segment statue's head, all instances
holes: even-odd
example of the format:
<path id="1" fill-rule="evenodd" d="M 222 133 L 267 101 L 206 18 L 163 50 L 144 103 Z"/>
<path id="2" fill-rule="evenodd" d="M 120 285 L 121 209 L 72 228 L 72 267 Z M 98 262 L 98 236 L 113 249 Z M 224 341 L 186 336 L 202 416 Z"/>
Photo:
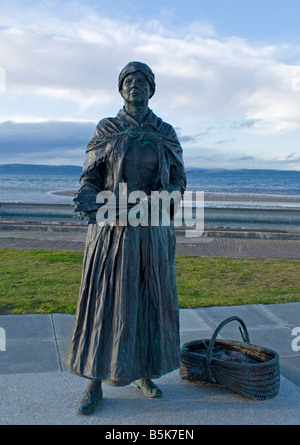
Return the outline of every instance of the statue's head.
<path id="1" fill-rule="evenodd" d="M 155 83 L 155 77 L 152 71 L 149 66 L 144 63 L 138 62 L 130 62 L 123 68 L 119 76 L 118 82 L 119 92 L 122 94 L 123 83 L 125 78 L 129 75 L 131 75 L 135 73 L 141 73 L 145 77 L 149 84 L 150 88 L 150 94 L 149 98 L 150 98 L 154 95 L 156 86 Z"/>

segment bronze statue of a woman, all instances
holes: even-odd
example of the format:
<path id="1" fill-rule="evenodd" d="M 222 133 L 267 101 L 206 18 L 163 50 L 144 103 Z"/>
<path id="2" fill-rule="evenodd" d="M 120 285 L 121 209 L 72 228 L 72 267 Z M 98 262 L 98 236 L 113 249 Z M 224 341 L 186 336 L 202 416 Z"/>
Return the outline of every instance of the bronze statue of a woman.
<path id="1" fill-rule="evenodd" d="M 148 102 L 155 92 L 155 76 L 145 63 L 131 62 L 119 74 L 119 90 L 124 100 L 124 106 L 114 118 L 107 118 L 100 121 L 88 146 L 80 182 L 80 188 L 75 198 L 75 212 L 89 220 L 84 256 L 81 285 L 75 318 L 70 340 L 65 356 L 65 362 L 69 371 L 88 379 L 88 384 L 77 412 L 84 415 L 91 414 L 102 397 L 102 381 L 113 386 L 123 386 L 133 383 L 148 397 L 161 397 L 161 391 L 152 381 L 180 366 L 179 313 L 174 264 L 176 239 L 172 220 L 170 225 L 120 225 L 117 220 L 115 225 L 97 223 L 97 212 L 100 206 L 97 196 L 101 191 L 106 190 L 114 193 L 118 202 L 119 184 L 126 184 L 128 194 L 137 190 L 146 193 L 151 208 L 151 192 L 164 190 L 168 192 L 179 191 L 182 196 L 185 189 L 186 179 L 182 155 L 182 149 L 172 126 L 164 122 L 148 108 Z"/>

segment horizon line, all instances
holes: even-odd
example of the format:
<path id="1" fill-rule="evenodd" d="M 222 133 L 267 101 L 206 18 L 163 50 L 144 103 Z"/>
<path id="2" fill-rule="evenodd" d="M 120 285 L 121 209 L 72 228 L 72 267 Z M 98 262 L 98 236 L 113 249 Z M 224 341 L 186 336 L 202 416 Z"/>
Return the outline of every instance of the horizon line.
<path id="1" fill-rule="evenodd" d="M 226 167 L 202 167 L 194 166 L 196 167 L 187 166 L 184 170 L 206 170 L 239 171 L 270 171 L 299 172 L 300 174 L 300 170 L 293 169 L 271 168 L 256 168 L 234 167 L 230 168 Z M 44 164 L 36 163 L 38 164 L 28 163 L 0 163 L 0 167 L 7 166 L 32 166 L 39 167 L 37 166 L 44 167 L 75 167 L 82 168 L 82 164 L 78 165 L 74 164 Z"/>

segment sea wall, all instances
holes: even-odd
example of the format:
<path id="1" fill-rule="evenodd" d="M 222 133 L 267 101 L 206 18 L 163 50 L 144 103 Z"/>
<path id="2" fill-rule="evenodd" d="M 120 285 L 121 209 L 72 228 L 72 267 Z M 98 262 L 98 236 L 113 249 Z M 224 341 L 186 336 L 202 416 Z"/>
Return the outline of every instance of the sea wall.
<path id="1" fill-rule="evenodd" d="M 275 228 L 287 228 L 300 229 L 300 209 L 284 208 L 272 209 L 254 208 L 204 207 L 204 225 L 207 227 L 222 227 Z M 73 206 L 64 204 L 34 204 L 12 203 L 2 203 L 0 210 L 0 221 L 63 222 L 75 223 L 79 220 L 73 215 Z"/>

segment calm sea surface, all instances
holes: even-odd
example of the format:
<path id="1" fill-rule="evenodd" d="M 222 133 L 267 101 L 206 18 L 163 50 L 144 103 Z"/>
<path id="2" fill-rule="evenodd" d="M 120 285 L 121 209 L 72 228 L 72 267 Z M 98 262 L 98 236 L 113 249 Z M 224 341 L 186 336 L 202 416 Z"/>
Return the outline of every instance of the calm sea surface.
<path id="1" fill-rule="evenodd" d="M 187 169 L 187 190 L 196 191 L 204 191 L 209 200 L 205 201 L 205 207 L 257 207 L 276 208 L 281 207 L 300 208 L 300 171 L 248 170 L 197 170 Z M 64 196 L 55 194 L 62 192 L 77 192 L 79 185 L 79 175 L 71 174 L 52 175 L 2 174 L 0 178 L 0 203 L 13 203 L 17 202 L 43 204 L 72 204 L 72 196 Z"/>

